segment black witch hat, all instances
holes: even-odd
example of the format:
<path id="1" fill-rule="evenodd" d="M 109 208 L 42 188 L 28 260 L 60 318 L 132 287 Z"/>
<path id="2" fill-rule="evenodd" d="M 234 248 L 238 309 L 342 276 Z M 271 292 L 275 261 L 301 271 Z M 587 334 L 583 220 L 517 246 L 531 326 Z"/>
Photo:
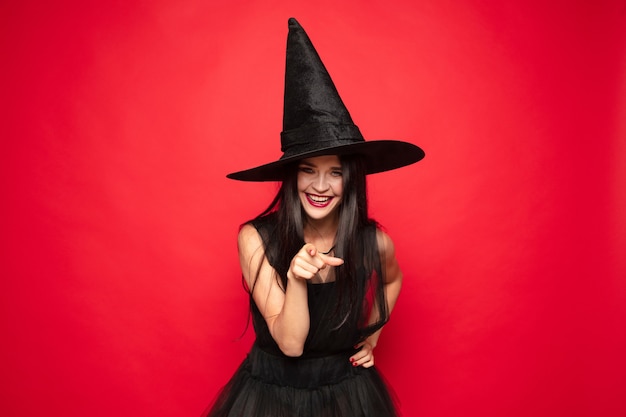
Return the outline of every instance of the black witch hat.
<path id="1" fill-rule="evenodd" d="M 394 140 L 382 140 L 366 141 L 353 121 L 325 67 L 305 31 L 293 17 L 288 20 L 289 31 L 287 42 L 283 124 L 283 131 L 281 135 L 281 148 L 283 155 L 279 160 L 250 169 L 229 174 L 228 178 L 245 181 L 280 181 L 284 179 L 285 166 L 301 159 L 324 155 L 360 155 L 365 162 L 367 174 L 371 174 L 391 170 L 415 163 L 424 157 L 424 151 L 411 143 Z"/>

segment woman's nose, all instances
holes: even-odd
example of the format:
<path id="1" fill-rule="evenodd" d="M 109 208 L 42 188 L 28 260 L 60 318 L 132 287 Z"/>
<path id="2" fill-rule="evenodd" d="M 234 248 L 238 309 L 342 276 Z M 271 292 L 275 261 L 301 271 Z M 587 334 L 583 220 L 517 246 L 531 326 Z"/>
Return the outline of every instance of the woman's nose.
<path id="1" fill-rule="evenodd" d="M 325 175 L 318 175 L 315 180 L 313 184 L 313 187 L 316 191 L 321 193 L 327 191 L 329 187 L 329 183 L 327 180 Z"/>

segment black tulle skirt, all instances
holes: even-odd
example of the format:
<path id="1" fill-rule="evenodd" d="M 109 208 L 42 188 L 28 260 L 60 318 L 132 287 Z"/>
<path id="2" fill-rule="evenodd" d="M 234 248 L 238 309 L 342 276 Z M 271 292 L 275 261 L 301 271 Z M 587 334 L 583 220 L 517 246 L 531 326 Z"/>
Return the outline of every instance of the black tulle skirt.
<path id="1" fill-rule="evenodd" d="M 203 416 L 210 417 L 394 417 L 398 416 L 393 397 L 383 379 L 375 368 L 353 367 L 348 358 L 355 352 L 348 352 L 311 358 L 292 358 L 270 354 L 255 345 L 231 379 L 218 395 L 214 403 Z"/>

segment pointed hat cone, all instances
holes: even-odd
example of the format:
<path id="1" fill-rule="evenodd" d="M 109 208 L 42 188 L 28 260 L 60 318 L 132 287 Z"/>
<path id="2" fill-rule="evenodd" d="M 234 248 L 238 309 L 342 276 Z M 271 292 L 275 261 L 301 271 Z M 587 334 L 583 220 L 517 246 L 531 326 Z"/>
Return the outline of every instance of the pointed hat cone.
<path id="1" fill-rule="evenodd" d="M 361 142 L 363 138 L 340 97 L 330 76 L 305 31 L 295 19 L 291 18 L 289 22 L 289 34 L 287 44 L 287 53 L 285 81 L 283 131 L 281 136 L 283 152 L 290 153 L 294 147 L 301 151 L 317 149 L 322 146 L 347 144 L 336 141 Z"/>
<path id="2" fill-rule="evenodd" d="M 229 174 L 228 178 L 245 181 L 280 181 L 284 179 L 285 166 L 302 159 L 317 156 L 334 154 L 338 155 L 357 154 L 364 158 L 367 174 L 391 170 L 417 162 L 424 157 L 424 152 L 417 146 L 407 142 L 392 140 L 365 141 L 340 97 L 330 76 L 306 33 L 300 24 L 293 17 L 288 20 L 289 31 L 287 43 L 283 123 L 283 131 L 281 135 L 281 148 L 283 155 L 279 160 L 250 169 Z"/>

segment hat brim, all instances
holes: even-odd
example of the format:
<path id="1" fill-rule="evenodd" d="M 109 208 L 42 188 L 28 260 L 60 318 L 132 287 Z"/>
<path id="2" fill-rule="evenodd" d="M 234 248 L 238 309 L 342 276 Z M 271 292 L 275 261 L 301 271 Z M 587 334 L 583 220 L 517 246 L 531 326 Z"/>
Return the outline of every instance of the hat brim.
<path id="1" fill-rule="evenodd" d="M 258 182 L 269 181 L 284 181 L 285 166 L 296 161 L 317 156 L 330 155 L 359 155 L 364 159 L 367 175 L 391 170 L 406 166 L 417 162 L 424 158 L 425 154 L 423 150 L 417 146 L 408 142 L 393 140 L 372 140 L 319 149 L 285 157 L 273 162 L 249 169 L 228 174 L 226 178 L 242 181 L 254 181 Z"/>

